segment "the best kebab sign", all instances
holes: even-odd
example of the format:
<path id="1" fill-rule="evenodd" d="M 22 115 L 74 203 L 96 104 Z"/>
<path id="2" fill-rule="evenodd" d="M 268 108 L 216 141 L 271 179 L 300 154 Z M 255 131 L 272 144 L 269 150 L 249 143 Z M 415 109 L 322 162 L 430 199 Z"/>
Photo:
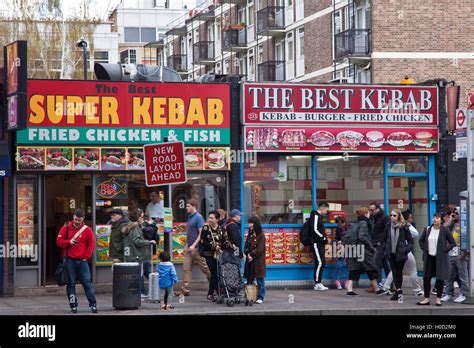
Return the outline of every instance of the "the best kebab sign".
<path id="1" fill-rule="evenodd" d="M 246 150 L 277 152 L 295 151 L 300 152 L 310 151 L 329 152 L 377 152 L 434 153 L 438 151 L 438 88 L 432 86 L 360 85 L 268 84 L 248 83 L 243 85 L 243 106 L 244 142 Z"/>
<path id="2" fill-rule="evenodd" d="M 186 170 L 184 156 L 184 146 L 183 142 L 175 142 L 171 143 L 151 144 L 144 146 L 145 173 L 146 183 L 148 187 L 183 183 L 187 182 Z"/>

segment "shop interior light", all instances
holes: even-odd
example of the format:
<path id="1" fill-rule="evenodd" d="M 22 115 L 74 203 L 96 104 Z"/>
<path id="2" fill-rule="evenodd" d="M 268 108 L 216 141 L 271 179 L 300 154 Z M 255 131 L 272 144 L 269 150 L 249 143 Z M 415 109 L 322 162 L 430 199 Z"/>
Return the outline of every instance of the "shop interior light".
<path id="1" fill-rule="evenodd" d="M 318 156 L 317 161 L 329 161 L 342 159 L 345 157 L 341 156 L 325 156 L 321 157 L 319 157 Z M 359 157 L 361 156 L 355 155 L 353 156 L 348 156 L 348 158 L 354 158 Z"/>

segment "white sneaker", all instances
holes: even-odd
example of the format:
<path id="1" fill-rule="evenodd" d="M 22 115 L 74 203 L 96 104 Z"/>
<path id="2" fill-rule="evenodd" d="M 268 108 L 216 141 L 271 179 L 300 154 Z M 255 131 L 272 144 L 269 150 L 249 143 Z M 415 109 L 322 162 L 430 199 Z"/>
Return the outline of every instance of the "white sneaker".
<path id="1" fill-rule="evenodd" d="M 317 283 L 319 284 L 315 284 L 314 289 L 314 290 L 319 291 L 323 291 L 330 290 L 321 283 Z"/>
<path id="2" fill-rule="evenodd" d="M 263 300 L 259 299 L 257 299 L 255 303 L 258 304 L 263 304 Z"/>
<path id="3" fill-rule="evenodd" d="M 459 288 L 459 286 L 458 282 L 455 281 L 454 284 L 454 288 Z"/>
<path id="4" fill-rule="evenodd" d="M 443 302 L 446 302 L 451 301 L 453 297 L 450 295 L 445 295 L 445 296 L 441 298 L 442 303 Z"/>
<path id="5" fill-rule="evenodd" d="M 456 303 L 464 303 L 462 302 L 466 301 L 466 297 L 462 294 L 461 294 L 453 301 Z"/>

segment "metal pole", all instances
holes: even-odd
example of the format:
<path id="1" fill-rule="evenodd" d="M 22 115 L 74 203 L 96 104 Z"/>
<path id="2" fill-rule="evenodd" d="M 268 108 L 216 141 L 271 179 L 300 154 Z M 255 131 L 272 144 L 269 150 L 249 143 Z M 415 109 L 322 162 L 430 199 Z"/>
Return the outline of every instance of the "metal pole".
<path id="1" fill-rule="evenodd" d="M 164 250 L 166 250 L 171 254 L 172 254 L 170 238 L 170 234 L 173 232 L 169 233 L 164 232 Z M 167 192 L 168 190 L 168 197 L 170 197 L 171 193 L 171 185 L 167 185 L 168 187 Z M 168 137 L 164 137 L 163 142 L 166 143 L 168 142 Z M 168 201 L 170 201 L 169 198 Z"/>
<path id="2" fill-rule="evenodd" d="M 84 40 L 83 46 L 82 44 L 83 52 L 83 56 L 84 74 L 84 80 L 87 80 L 87 44 Z"/>
<path id="3" fill-rule="evenodd" d="M 471 109 L 468 117 L 467 132 L 467 158 L 468 190 L 467 204 L 468 222 L 470 254 L 469 255 L 469 268 L 470 296 L 469 303 L 474 303 L 474 261 L 473 257 L 474 253 L 474 182 L 474 138 L 473 140 L 474 132 L 474 113 Z"/>

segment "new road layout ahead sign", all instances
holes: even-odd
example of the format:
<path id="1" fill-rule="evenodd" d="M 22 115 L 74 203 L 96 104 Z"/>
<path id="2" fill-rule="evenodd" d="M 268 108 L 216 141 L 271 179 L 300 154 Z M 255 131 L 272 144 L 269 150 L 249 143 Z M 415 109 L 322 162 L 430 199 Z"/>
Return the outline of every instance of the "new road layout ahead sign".
<path id="1" fill-rule="evenodd" d="M 157 186 L 183 183 L 187 182 L 184 152 L 184 146 L 183 142 L 169 142 L 171 143 L 150 144 L 144 146 L 145 174 L 146 186 L 150 187 Z"/>

